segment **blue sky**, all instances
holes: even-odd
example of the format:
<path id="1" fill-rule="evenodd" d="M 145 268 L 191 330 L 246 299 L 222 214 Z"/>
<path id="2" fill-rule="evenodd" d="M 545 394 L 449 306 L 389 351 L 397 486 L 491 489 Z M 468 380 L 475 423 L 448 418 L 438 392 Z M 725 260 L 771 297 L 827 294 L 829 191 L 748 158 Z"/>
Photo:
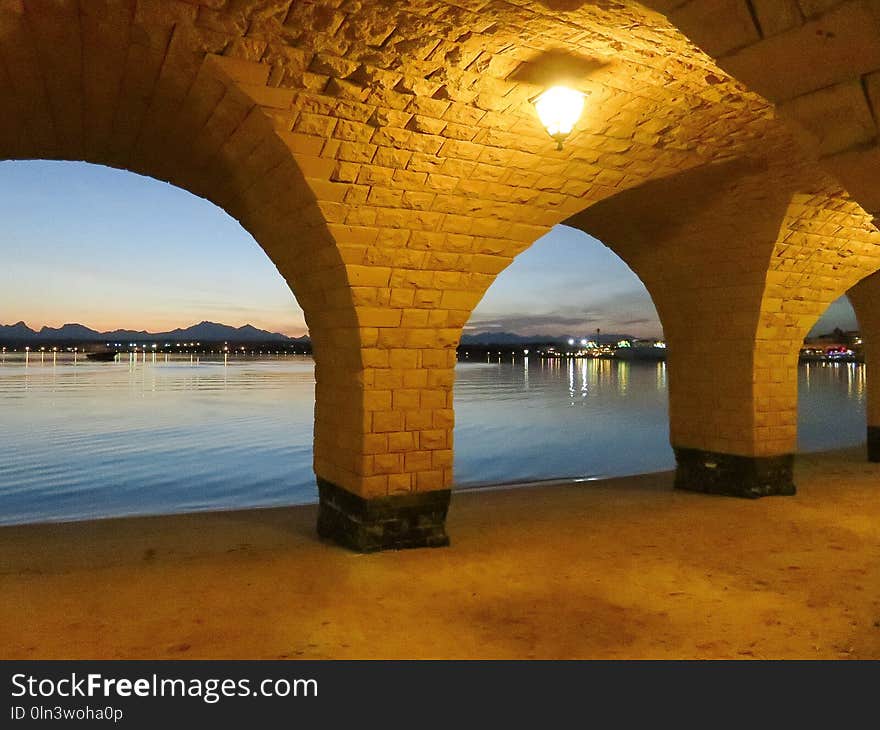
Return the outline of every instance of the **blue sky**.
<path id="1" fill-rule="evenodd" d="M 169 184 L 123 171 L 81 163 L 31 161 L 0 163 L 0 213 L 3 223 L 1 246 L 6 264 L 0 282 L 0 322 L 23 320 L 33 327 L 78 322 L 103 330 L 118 327 L 145 328 L 154 331 L 192 324 L 205 319 L 239 325 L 250 322 L 257 326 L 299 334 L 305 329 L 302 313 L 283 279 L 253 239 L 237 222 L 214 205 Z"/>
<path id="2" fill-rule="evenodd" d="M 655 308 L 644 286 L 620 258 L 595 239 L 575 229 L 559 226 L 522 253 L 498 278 L 475 310 L 468 325 L 468 331 L 508 331 L 523 334 L 563 334 L 582 335 L 601 329 L 606 332 L 625 332 L 641 336 L 659 336 L 662 332 Z"/>
<path id="3" fill-rule="evenodd" d="M 295 336 L 305 333 L 304 319 L 292 292 L 254 240 L 236 221 L 211 203 L 165 183 L 123 171 L 82 163 L 34 161 L 0 162 L 0 247 L 5 265 L 0 276 L 0 325 L 23 320 L 35 328 L 78 322 L 101 330 L 128 328 L 161 331 L 207 319 L 237 326 L 246 324 Z M 496 281 L 473 314 L 467 331 L 511 331 L 523 334 L 583 334 L 597 330 L 653 336 L 662 334 L 656 312 L 642 284 L 618 257 L 596 240 L 574 229 L 559 226 L 518 257 Z M 846 299 L 834 304 L 816 329 L 853 328 L 855 319 Z"/>

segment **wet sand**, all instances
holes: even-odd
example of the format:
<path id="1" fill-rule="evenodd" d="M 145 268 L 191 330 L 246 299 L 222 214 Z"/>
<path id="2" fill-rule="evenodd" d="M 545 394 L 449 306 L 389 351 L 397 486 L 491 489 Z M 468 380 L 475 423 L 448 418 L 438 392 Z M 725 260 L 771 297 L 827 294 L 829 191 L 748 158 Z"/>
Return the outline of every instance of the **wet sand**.
<path id="1" fill-rule="evenodd" d="M 0 528 L 0 658 L 880 658 L 880 465 L 864 462 L 863 448 L 799 457 L 796 472 L 798 495 L 750 501 L 673 491 L 671 473 L 595 482 L 455 494 L 448 519 L 451 548 L 358 555 L 316 540 L 315 506 Z"/>

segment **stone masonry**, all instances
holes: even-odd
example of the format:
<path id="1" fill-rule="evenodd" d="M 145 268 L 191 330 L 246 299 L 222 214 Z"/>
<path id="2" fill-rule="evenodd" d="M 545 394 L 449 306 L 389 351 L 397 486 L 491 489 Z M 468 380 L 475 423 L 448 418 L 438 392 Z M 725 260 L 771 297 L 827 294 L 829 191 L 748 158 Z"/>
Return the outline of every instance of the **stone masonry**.
<path id="1" fill-rule="evenodd" d="M 661 11 L 726 71 L 776 105 L 781 116 L 791 122 L 801 144 L 845 187 L 849 194 L 874 216 L 880 213 L 880 184 L 874 172 L 880 158 L 877 121 L 880 102 L 880 4 L 874 0 L 649 0 L 647 4 Z"/>
<path id="2" fill-rule="evenodd" d="M 565 221 L 597 236 L 624 258 L 649 287 L 668 335 L 673 446 L 709 464 L 734 464 L 738 475 L 778 473 L 748 460 L 784 460 L 795 450 L 796 354 L 801 338 L 831 301 L 880 267 L 880 246 L 869 185 L 832 162 L 873 133 L 873 107 L 850 115 L 873 92 L 869 80 L 828 99 L 837 116 L 819 113 L 807 102 L 785 103 L 846 64 L 834 54 L 796 73 L 784 65 L 737 65 L 729 59 L 764 43 L 788 21 L 762 14 L 765 3 L 732 0 L 641 3 L 504 0 L 380 2 L 376 0 L 0 0 L 0 158 L 72 159 L 110 165 L 165 180 L 211 200 L 242 222 L 289 282 L 307 317 L 316 359 L 315 472 L 322 485 L 322 533 L 359 549 L 446 544 L 443 526 L 452 478 L 454 350 L 471 312 L 498 274 L 549 228 Z M 549 84 L 564 81 L 588 94 L 585 113 L 560 153 L 539 124 L 531 101 Z M 815 144 L 787 120 L 812 115 L 834 127 Z M 688 482 L 723 484 L 688 460 Z M 790 33 L 810 22 L 801 2 Z"/>

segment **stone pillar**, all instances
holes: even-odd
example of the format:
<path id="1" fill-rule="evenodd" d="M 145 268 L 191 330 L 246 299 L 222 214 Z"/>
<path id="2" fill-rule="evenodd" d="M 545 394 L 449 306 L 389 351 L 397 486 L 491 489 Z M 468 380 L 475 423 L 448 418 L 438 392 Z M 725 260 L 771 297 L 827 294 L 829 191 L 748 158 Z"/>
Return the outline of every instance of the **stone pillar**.
<path id="1" fill-rule="evenodd" d="M 880 462 L 880 386 L 872 383 L 872 379 L 880 369 L 880 272 L 867 277 L 848 291 L 847 295 L 856 313 L 863 342 L 863 348 L 866 372 L 867 395 L 866 404 L 867 428 L 867 457 L 869 461 Z"/>
<path id="2" fill-rule="evenodd" d="M 351 309 L 328 310 L 310 319 L 316 362 L 315 467 L 320 497 L 318 531 L 321 536 L 358 551 L 445 546 L 449 541 L 444 528 L 452 481 L 453 391 L 456 348 L 468 312 L 444 308 L 441 302 L 445 295 L 447 306 L 456 298 L 442 292 L 401 286 L 387 268 L 350 266 L 347 274 L 359 283 L 344 293 L 355 302 Z M 466 295 L 475 303 L 479 293 Z"/>
<path id="3" fill-rule="evenodd" d="M 680 489 L 748 498 L 794 494 L 793 465 L 796 446 L 797 397 L 797 352 L 775 356 L 762 353 L 765 348 L 754 343 L 709 341 L 704 344 L 672 337 L 668 344 L 669 362 L 670 433 L 677 464 L 675 487 Z M 762 367 L 762 357 L 768 357 L 771 364 Z"/>
<path id="4" fill-rule="evenodd" d="M 314 471 L 317 477 L 320 499 L 318 535 L 362 552 L 390 549 L 445 546 L 449 542 L 445 529 L 452 477 L 452 392 L 455 356 L 454 344 L 447 349 L 395 347 L 383 350 L 375 345 L 360 351 L 361 362 L 350 367 L 342 363 L 321 364 L 317 369 Z"/>
<path id="5" fill-rule="evenodd" d="M 677 458 L 676 488 L 750 498 L 795 493 L 791 467 L 796 446 L 797 374 L 800 316 L 783 311 L 786 293 L 775 291 L 775 280 L 767 272 L 793 194 L 782 186 L 768 190 L 759 166 L 749 161 L 736 161 L 687 171 L 600 202 L 570 222 L 596 236 L 616 251 L 643 281 L 657 306 L 667 342 L 671 445 Z"/>

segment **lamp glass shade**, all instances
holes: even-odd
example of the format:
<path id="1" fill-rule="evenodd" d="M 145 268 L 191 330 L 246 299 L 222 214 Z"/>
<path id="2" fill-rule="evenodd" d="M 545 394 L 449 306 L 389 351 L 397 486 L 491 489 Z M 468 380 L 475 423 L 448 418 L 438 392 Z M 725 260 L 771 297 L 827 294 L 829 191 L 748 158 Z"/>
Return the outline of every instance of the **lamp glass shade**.
<path id="1" fill-rule="evenodd" d="M 542 93 L 534 102 L 539 119 L 551 137 L 558 138 L 567 136 L 572 130 L 582 113 L 584 105 L 584 94 L 573 89 L 563 86 L 554 86 Z"/>

